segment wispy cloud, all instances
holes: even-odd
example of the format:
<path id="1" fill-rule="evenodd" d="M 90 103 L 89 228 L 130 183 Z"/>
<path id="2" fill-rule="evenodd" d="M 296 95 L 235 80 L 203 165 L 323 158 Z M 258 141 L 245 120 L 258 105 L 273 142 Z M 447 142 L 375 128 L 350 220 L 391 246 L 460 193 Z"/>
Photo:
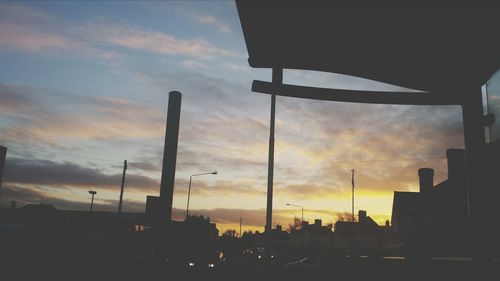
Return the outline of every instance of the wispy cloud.
<path id="1" fill-rule="evenodd" d="M 217 47 L 203 39 L 184 39 L 178 38 L 166 33 L 158 31 L 146 30 L 137 26 L 105 23 L 99 23 L 91 23 L 84 27 L 84 31 L 90 39 L 94 40 L 114 46 L 124 47 L 130 49 L 144 51 L 158 54 L 171 55 L 179 55 L 203 59 L 207 59 L 222 56 L 237 56 L 239 55 L 235 52 Z"/>
<path id="2" fill-rule="evenodd" d="M 142 104 L 128 100 L 104 96 L 97 97 L 77 96 L 69 96 L 62 93 L 57 93 L 42 89 L 0 83 L 0 95 L 1 107 L 5 107 L 3 113 L 5 119 L 16 120 L 15 125 L 0 126 L 4 141 L 14 141 L 19 142 L 19 135 L 31 136 L 23 141 L 34 140 L 44 140 L 48 142 L 58 139 L 59 143 L 63 139 L 112 139 L 135 138 L 155 138 L 163 135 L 165 114 L 161 107 Z M 77 100 L 79 104 L 79 110 L 76 110 L 70 105 Z"/>
<path id="3" fill-rule="evenodd" d="M 21 50 L 33 52 L 39 52 L 52 49 L 73 49 L 82 47 L 79 43 L 66 37 L 53 33 L 47 32 L 37 29 L 32 26 L 14 24 L 6 22 L 2 22 L 0 25 L 0 47 L 5 48 L 19 49 Z"/>
<path id="4" fill-rule="evenodd" d="M 165 55 L 177 55 L 200 59 L 207 59 L 216 57 L 239 56 L 238 53 L 218 47 L 200 38 L 179 38 L 164 32 L 145 29 L 134 25 L 121 24 L 99 21 L 91 21 L 87 24 L 81 25 L 73 23 L 64 22 L 57 18 L 32 8 L 21 5 L 7 4 L 3 3 L 0 7 L 0 12 L 3 16 L 0 20 L 0 48 L 28 52 L 38 53 L 61 54 L 90 57 L 115 61 L 122 59 L 124 55 L 114 48 L 119 47 L 134 50 Z M 227 29 L 216 18 L 202 17 L 202 20 L 210 22 L 209 24 L 217 24 L 221 30 Z"/>
<path id="5" fill-rule="evenodd" d="M 3 16 L 0 20 L 0 49 L 7 49 L 34 53 L 57 54 L 63 54 L 67 55 L 89 57 L 113 61 L 117 61 L 121 59 L 121 55 L 113 50 L 104 50 L 84 41 L 75 34 L 71 34 L 67 28 L 67 24 L 59 21 L 50 15 L 26 6 L 7 3 L 0 4 L 0 12 Z"/>
<path id="6" fill-rule="evenodd" d="M 229 63 L 225 63 L 222 65 L 232 71 L 242 72 L 246 72 L 250 71 L 250 67 L 245 65 L 239 64 Z"/>
<path id="7" fill-rule="evenodd" d="M 209 66 L 205 64 L 195 60 L 186 60 L 181 62 L 181 65 L 186 68 L 192 70 L 201 70 L 209 68 Z"/>
<path id="8" fill-rule="evenodd" d="M 199 13 L 197 13 L 193 15 L 194 19 L 202 24 L 211 26 L 217 30 L 219 32 L 224 33 L 228 33 L 232 31 L 231 26 L 219 18 L 216 17 L 212 15 Z"/>

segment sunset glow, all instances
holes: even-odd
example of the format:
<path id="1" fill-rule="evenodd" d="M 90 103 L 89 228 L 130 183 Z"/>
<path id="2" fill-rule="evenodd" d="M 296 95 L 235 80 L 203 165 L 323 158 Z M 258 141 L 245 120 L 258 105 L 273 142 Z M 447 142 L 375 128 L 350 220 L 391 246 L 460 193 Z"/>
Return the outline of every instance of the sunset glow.
<path id="1" fill-rule="evenodd" d="M 219 230 L 239 229 L 239 219 L 243 218 L 242 230 L 263 231 L 265 222 L 270 96 L 251 92 L 251 83 L 253 79 L 271 80 L 270 71 L 249 67 L 247 51 L 235 5 L 231 1 L 99 2 L 23 2 L 0 2 L 0 145 L 8 147 L 2 190 L 2 205 L 6 206 L 14 199 L 21 205 L 43 201 L 61 209 L 88 210 L 90 196 L 87 190 L 96 190 L 94 211 L 117 211 L 123 160 L 128 160 L 123 209 L 127 212 L 144 212 L 146 196 L 159 194 L 168 92 L 175 90 L 183 93 L 173 210 L 173 218 L 180 221 L 185 217 L 189 175 L 217 170 L 219 174 L 193 178 L 189 214 L 209 216 Z M 322 219 L 323 224 L 334 223 L 338 213 L 351 211 L 351 169 L 356 169 L 355 210 L 364 210 L 381 226 L 391 217 L 393 191 L 418 191 L 418 168 L 429 167 L 435 170 L 434 183 L 447 179 L 446 148 L 463 148 L 462 112 L 459 106 L 407 106 L 340 103 L 277 97 L 273 224 L 281 224 L 284 228 L 301 214 L 300 209 L 285 205 L 291 203 L 304 206 L 304 220 Z M 349 76 L 301 71 L 285 71 L 284 80 L 289 84 L 322 86 L 329 85 L 345 89 L 369 89 L 395 91 L 400 87 Z"/>

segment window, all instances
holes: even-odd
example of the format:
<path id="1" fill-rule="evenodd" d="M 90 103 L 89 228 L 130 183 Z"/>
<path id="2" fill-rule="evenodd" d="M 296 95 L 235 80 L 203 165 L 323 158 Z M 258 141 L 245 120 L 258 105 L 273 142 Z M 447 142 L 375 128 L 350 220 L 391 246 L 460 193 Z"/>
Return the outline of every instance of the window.
<path id="1" fill-rule="evenodd" d="M 483 92 L 483 99 L 484 113 L 491 113 L 495 115 L 495 121 L 492 125 L 487 128 L 486 136 L 488 141 L 493 142 L 500 139 L 500 70 L 496 71 L 492 76 L 482 88 Z"/>

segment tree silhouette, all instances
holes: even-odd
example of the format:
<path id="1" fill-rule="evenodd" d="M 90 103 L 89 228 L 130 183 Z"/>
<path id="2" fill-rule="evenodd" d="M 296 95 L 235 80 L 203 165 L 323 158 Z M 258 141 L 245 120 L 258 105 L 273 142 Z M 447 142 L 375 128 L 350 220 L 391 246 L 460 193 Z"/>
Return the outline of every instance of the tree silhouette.
<path id="1" fill-rule="evenodd" d="M 288 224 L 287 231 L 290 232 L 295 231 L 301 229 L 302 229 L 302 221 L 300 219 L 296 218 L 294 218 L 293 222 Z"/>
<path id="2" fill-rule="evenodd" d="M 226 230 L 223 234 L 223 236 L 236 237 L 237 231 L 233 229 L 230 229 Z"/>
<path id="3" fill-rule="evenodd" d="M 354 220 L 352 214 L 348 212 L 339 212 L 341 213 L 337 213 L 336 223 L 337 222 L 339 221 L 346 222 L 356 221 L 356 219 L 354 216 Z"/>

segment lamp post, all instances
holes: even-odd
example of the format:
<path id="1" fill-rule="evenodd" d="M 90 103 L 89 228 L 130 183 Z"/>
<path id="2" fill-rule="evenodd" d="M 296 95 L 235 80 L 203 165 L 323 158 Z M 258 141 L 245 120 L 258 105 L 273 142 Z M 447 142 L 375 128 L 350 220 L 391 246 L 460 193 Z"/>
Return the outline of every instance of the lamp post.
<path id="1" fill-rule="evenodd" d="M 355 170 L 353 169 L 351 169 L 352 177 L 352 222 L 356 221 L 355 220 L 354 209 L 354 187 L 355 189 L 354 176 Z"/>
<path id="2" fill-rule="evenodd" d="M 304 222 L 304 217 L 303 215 L 304 211 L 303 206 L 299 205 L 291 204 L 287 203 L 286 205 L 288 206 L 292 206 L 301 208 L 302 213 L 302 217 L 301 222 L 302 220 L 302 226 Z"/>
<path id="3" fill-rule="evenodd" d="M 216 171 L 212 172 L 204 173 L 197 174 L 194 174 L 190 176 L 189 186 L 188 193 L 187 205 L 186 212 L 186 219 L 188 218 L 189 212 L 189 208 L 190 194 L 192 179 L 192 177 L 197 176 L 212 174 L 212 175 L 216 175 L 219 173 Z"/>
<path id="4" fill-rule="evenodd" d="M 90 208 L 90 212 L 94 211 L 93 210 L 93 207 L 94 197 L 97 192 L 95 191 L 88 191 L 90 195 L 91 194 L 92 195 L 91 200 Z"/>

